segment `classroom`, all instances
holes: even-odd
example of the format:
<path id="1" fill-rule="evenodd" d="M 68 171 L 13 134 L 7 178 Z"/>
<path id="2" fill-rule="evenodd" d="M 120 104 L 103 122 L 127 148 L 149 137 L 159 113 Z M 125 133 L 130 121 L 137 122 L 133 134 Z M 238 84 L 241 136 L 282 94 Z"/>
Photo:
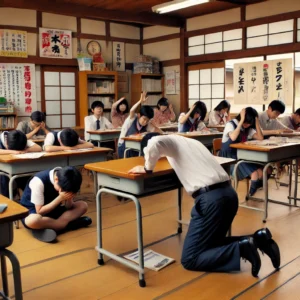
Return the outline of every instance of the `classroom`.
<path id="1" fill-rule="evenodd" d="M 300 300 L 300 211 L 298 186 L 300 178 L 300 0 L 292 0 L 33 0 L 0 0 L 0 299 L 33 300 L 49 299 L 99 300 L 171 299 L 224 300 L 235 299 Z"/>

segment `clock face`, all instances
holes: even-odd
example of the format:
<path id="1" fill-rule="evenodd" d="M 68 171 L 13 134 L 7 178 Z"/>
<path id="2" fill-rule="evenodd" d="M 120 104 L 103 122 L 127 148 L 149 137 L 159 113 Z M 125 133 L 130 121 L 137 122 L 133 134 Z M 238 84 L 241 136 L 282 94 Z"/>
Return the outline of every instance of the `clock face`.
<path id="1" fill-rule="evenodd" d="M 101 48 L 99 43 L 96 41 L 90 41 L 87 46 L 87 50 L 88 54 L 90 54 L 92 56 L 97 53 L 100 53 L 101 52 Z"/>

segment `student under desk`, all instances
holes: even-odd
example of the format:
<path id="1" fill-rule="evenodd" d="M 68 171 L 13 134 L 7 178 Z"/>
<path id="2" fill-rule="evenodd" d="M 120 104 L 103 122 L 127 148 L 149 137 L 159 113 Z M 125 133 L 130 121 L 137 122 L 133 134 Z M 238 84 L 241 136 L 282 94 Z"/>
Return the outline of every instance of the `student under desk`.
<path id="1" fill-rule="evenodd" d="M 181 210 L 182 187 L 175 173 L 166 158 L 161 158 L 158 162 L 152 174 L 128 174 L 128 171 L 137 165 L 144 165 L 144 157 L 129 158 L 109 161 L 105 162 L 88 164 L 84 166 L 87 169 L 93 171 L 95 177 L 97 177 L 97 181 L 102 187 L 98 192 L 96 197 L 97 209 L 97 244 L 96 249 L 99 253 L 98 264 L 104 265 L 103 254 L 135 270 L 139 273 L 139 283 L 142 288 L 146 286 L 144 276 L 143 243 L 142 220 L 141 206 L 138 198 L 165 192 L 176 189 L 178 190 L 178 225 L 177 232 L 182 233 Z M 138 236 L 137 238 L 139 254 L 139 266 L 104 249 L 102 243 L 102 227 L 101 194 L 104 192 L 109 193 L 114 195 L 123 197 L 131 200 L 135 203 L 137 218 L 137 230 Z M 230 165 L 236 163 L 235 159 L 216 157 L 228 174 L 230 169 Z"/>
<path id="2" fill-rule="evenodd" d="M 22 219 L 28 215 L 28 210 L 24 207 L 16 203 L 1 195 L 0 196 L 0 204 L 6 204 L 7 206 L 6 210 L 2 213 L 0 213 L 0 256 L 1 274 L 3 286 L 2 285 L 3 291 L 0 290 L 0 296 L 4 296 L 4 299 L 8 299 L 9 295 L 6 265 L 6 257 L 9 259 L 12 265 L 12 269 L 14 284 L 15 294 L 14 296 L 16 300 L 22 300 L 22 289 L 20 267 L 19 262 L 16 256 L 9 250 L 5 248 L 9 247 L 13 242 L 13 222 Z"/>
<path id="3" fill-rule="evenodd" d="M 263 175 L 264 205 L 264 209 L 254 208 L 250 207 L 246 205 L 239 205 L 243 207 L 264 212 L 263 222 L 266 222 L 268 215 L 268 202 L 291 206 L 297 206 L 297 199 L 298 201 L 297 194 L 298 180 L 297 176 L 298 172 L 298 162 L 300 155 L 300 139 L 298 143 L 285 143 L 281 145 L 274 145 L 276 141 L 269 140 L 270 145 L 268 145 L 268 140 L 261 141 L 255 141 L 243 143 L 232 144 L 230 147 L 237 149 L 237 156 L 240 161 L 236 165 L 233 174 L 235 182 L 235 190 L 237 186 L 236 172 L 238 165 L 243 162 L 257 162 L 265 164 L 263 171 Z M 270 166 L 275 163 L 285 161 L 292 161 L 296 159 L 295 185 L 294 194 L 293 198 L 291 195 L 292 173 L 290 173 L 289 184 L 289 203 L 287 204 L 283 202 L 269 199 L 268 194 L 268 184 L 267 171 Z M 294 199 L 294 205 L 290 204 L 292 199 Z"/>

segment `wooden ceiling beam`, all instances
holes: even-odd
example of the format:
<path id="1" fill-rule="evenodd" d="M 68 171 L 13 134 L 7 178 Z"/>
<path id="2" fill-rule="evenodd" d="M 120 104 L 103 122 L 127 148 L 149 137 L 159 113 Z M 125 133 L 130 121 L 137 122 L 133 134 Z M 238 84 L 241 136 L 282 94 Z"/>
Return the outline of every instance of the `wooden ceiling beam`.
<path id="1" fill-rule="evenodd" d="M 0 7 L 7 7 L 29 9 L 45 12 L 57 14 L 67 15 L 84 18 L 93 18 L 97 19 L 117 21 L 128 22 L 151 25 L 158 25 L 174 27 L 182 27 L 184 24 L 184 20 L 178 17 L 173 17 L 165 15 L 161 15 L 153 13 L 149 13 L 145 12 L 137 14 L 122 11 L 106 10 L 101 8 L 91 7 L 80 5 L 60 3 L 55 3 L 55 1 L 41 0 L 2 0 L 0 3 Z"/>

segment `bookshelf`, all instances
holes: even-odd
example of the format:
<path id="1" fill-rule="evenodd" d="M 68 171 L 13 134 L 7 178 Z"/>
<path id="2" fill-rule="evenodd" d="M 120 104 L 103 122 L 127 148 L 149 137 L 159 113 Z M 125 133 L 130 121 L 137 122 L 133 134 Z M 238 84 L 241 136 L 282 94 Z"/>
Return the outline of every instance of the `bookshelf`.
<path id="1" fill-rule="evenodd" d="M 160 98 L 164 96 L 164 75 L 160 74 L 153 74 L 141 73 L 139 74 L 132 74 L 131 79 L 131 105 L 132 105 L 139 101 L 141 92 L 143 91 L 147 91 L 148 99 L 145 105 L 156 106 L 157 102 Z"/>
<path id="2" fill-rule="evenodd" d="M 9 131 L 14 130 L 17 126 L 17 115 L 15 110 L 15 108 L 13 112 L 2 112 L 0 109 L 0 131 Z"/>
<path id="3" fill-rule="evenodd" d="M 105 71 L 101 72 L 95 71 L 80 71 L 79 76 L 79 127 L 84 127 L 84 120 L 85 116 L 89 115 L 89 110 L 93 101 L 99 100 L 103 102 L 104 106 L 104 115 L 110 120 L 110 115 L 112 103 L 118 99 L 117 88 L 117 72 L 113 71 Z"/>

